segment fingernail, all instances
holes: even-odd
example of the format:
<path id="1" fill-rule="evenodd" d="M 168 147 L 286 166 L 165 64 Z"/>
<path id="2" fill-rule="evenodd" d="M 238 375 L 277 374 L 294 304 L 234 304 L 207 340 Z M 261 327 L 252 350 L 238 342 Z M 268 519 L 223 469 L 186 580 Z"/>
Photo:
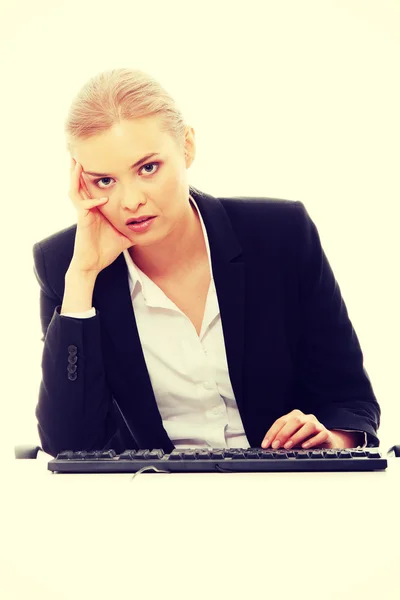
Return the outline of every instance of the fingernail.
<path id="1" fill-rule="evenodd" d="M 276 449 L 277 448 L 280 446 L 280 442 L 279 440 L 275 440 L 272 444 L 272 448 Z"/>
<path id="2" fill-rule="evenodd" d="M 284 446 L 284 448 L 289 448 L 291 447 L 293 443 L 292 441 L 288 441 Z"/>

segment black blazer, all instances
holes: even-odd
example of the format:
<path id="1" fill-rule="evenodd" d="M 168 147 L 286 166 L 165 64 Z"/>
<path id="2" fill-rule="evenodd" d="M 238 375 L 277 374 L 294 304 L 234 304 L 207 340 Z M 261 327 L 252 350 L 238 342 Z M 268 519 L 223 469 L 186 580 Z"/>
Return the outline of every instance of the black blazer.
<path id="1" fill-rule="evenodd" d="M 198 205 L 208 234 L 214 279 L 219 303 L 230 377 L 247 438 L 251 447 L 259 447 L 266 432 L 276 419 L 294 409 L 313 414 L 329 429 L 355 429 L 367 432 L 368 445 L 377 447 L 380 410 L 363 363 L 363 355 L 338 286 L 322 247 L 316 227 L 301 202 L 251 197 L 216 198 L 190 187 L 190 191 Z M 114 448 L 118 453 L 127 448 L 160 448 L 169 453 L 174 447 L 162 424 L 142 350 L 129 290 L 127 268 L 123 253 L 97 276 L 93 297 L 96 316 L 88 319 L 60 316 L 64 287 L 64 278 L 73 255 L 76 224 L 33 244 L 34 272 L 40 286 L 40 313 L 43 336 L 42 376 L 36 413 L 42 449 L 54 456 L 63 450 Z"/>

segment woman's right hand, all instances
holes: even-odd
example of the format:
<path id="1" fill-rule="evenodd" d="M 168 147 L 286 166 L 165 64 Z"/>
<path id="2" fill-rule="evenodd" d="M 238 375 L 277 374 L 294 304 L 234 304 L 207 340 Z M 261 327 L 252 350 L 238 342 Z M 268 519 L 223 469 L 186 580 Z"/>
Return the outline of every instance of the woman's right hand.
<path id="1" fill-rule="evenodd" d="M 82 176 L 82 166 L 71 157 L 69 196 L 77 211 L 77 225 L 74 249 L 71 265 L 76 269 L 83 272 L 97 274 L 113 262 L 119 254 L 133 245 L 132 241 L 117 230 L 98 208 L 106 204 L 109 198 L 91 199 Z"/>

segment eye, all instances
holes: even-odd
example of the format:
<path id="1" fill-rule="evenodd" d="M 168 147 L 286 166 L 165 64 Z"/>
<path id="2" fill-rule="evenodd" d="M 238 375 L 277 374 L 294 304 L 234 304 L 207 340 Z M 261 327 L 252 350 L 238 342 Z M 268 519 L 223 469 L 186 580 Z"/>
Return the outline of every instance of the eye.
<path id="1" fill-rule="evenodd" d="M 105 189 L 111 186 L 107 185 L 104 187 L 99 185 L 98 186 L 99 182 L 103 182 L 108 180 L 112 180 L 112 178 L 110 177 L 105 177 L 94 180 L 94 184 L 101 189 Z M 157 172 L 160 162 L 155 162 L 153 163 L 148 163 L 142 166 L 140 170 L 144 169 L 146 167 L 153 166 L 157 166 L 157 170 L 149 173 L 147 170 L 147 174 L 152 175 L 156 173 L 154 172 Z"/>
<path id="2" fill-rule="evenodd" d="M 156 165 L 157 166 L 157 170 L 158 170 L 159 164 L 158 162 L 153 162 L 155 163 L 148 163 L 142 166 L 141 169 L 144 169 L 145 167 L 152 166 Z M 153 174 L 157 171 L 154 171 L 149 174 L 151 175 Z"/>
<path id="3" fill-rule="evenodd" d="M 109 177 L 105 177 L 103 178 L 94 180 L 94 182 L 93 183 L 102 189 L 105 189 L 103 188 L 101 187 L 103 186 L 99 186 L 98 183 L 103 181 L 105 180 L 109 180 L 113 179 Z M 105 186 L 108 187 L 110 186 Z"/>

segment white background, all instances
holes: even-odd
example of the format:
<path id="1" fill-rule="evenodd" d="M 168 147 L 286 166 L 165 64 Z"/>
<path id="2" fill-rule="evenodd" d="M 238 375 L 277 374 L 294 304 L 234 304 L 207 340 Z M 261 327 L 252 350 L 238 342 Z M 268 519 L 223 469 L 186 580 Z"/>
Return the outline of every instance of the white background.
<path id="1" fill-rule="evenodd" d="M 42 348 L 39 309 L 39 287 L 33 274 L 32 244 L 76 222 L 74 209 L 68 197 L 68 162 L 63 131 L 64 119 L 73 97 L 88 78 L 103 70 L 120 67 L 139 68 L 155 76 L 175 99 L 196 132 L 197 157 L 189 172 L 189 183 L 214 196 L 262 196 L 302 201 L 318 228 L 323 246 L 338 282 L 364 354 L 365 365 L 382 409 L 381 441 L 384 447 L 400 441 L 399 352 L 399 154 L 400 122 L 399 118 L 400 4 L 397 0 L 307 0 L 253 1 L 155 1 L 144 3 L 128 1 L 27 0 L 1 3 L 1 163 L 3 167 L 1 191 L 1 380 L 1 455 L 12 454 L 14 443 L 39 442 L 34 413 L 40 385 Z"/>

